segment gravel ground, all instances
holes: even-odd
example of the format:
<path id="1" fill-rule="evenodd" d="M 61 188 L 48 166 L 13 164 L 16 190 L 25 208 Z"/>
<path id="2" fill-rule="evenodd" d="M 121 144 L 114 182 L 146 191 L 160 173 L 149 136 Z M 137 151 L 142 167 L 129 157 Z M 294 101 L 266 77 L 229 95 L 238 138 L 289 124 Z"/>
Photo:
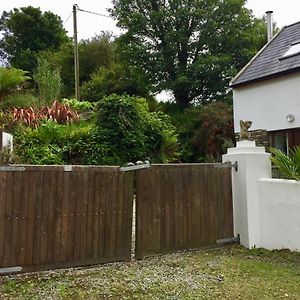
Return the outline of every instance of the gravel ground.
<path id="1" fill-rule="evenodd" d="M 140 261 L 134 261 L 127 263 L 116 263 L 87 268 L 77 268 L 0 277 L 0 299 L 300 299 L 300 254 L 285 251 L 273 252 L 258 249 L 249 251 L 239 246 L 228 246 L 225 247 L 153 257 Z"/>

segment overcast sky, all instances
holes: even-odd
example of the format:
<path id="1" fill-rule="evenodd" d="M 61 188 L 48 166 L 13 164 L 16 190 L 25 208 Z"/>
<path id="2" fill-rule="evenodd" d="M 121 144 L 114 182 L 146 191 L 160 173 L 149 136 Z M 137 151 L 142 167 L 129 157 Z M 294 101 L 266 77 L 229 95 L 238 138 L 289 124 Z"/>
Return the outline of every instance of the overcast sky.
<path id="1" fill-rule="evenodd" d="M 82 9 L 107 15 L 107 9 L 112 7 L 111 0 L 30 0 L 0 0 L 0 14 L 4 11 L 8 11 L 16 7 L 22 7 L 31 5 L 35 7 L 40 7 L 42 11 L 49 10 L 61 17 L 70 36 L 73 32 L 72 17 L 70 15 L 72 11 L 72 6 L 75 2 Z M 254 15 L 261 17 L 266 10 L 274 10 L 274 19 L 279 27 L 300 21 L 300 0 L 248 0 L 247 7 L 253 10 Z M 78 35 L 79 39 L 87 39 L 104 30 L 104 31 L 108 30 L 113 32 L 117 35 L 120 31 L 116 27 L 114 21 L 109 18 L 103 17 L 82 12 L 78 12 Z"/>

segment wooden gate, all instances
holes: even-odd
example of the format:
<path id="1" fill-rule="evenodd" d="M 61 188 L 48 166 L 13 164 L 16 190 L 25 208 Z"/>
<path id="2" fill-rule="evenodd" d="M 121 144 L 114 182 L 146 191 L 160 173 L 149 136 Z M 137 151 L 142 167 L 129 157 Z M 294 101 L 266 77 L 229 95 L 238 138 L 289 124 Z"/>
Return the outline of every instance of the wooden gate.
<path id="1" fill-rule="evenodd" d="M 0 174 L 0 268 L 20 267 L 25 271 L 61 267 L 86 265 L 104 262 L 111 262 L 131 259 L 133 188 L 133 174 L 120 172 L 118 167 L 82 167 L 24 166 L 11 168 L 1 167 Z"/>
<path id="2" fill-rule="evenodd" d="M 140 259 L 146 256 L 171 252 L 177 250 L 196 248 L 213 244 L 219 239 L 233 237 L 233 222 L 231 176 L 231 168 L 226 168 L 220 164 L 177 164 L 175 165 L 152 165 L 150 169 L 140 170 L 136 173 L 136 258 Z"/>

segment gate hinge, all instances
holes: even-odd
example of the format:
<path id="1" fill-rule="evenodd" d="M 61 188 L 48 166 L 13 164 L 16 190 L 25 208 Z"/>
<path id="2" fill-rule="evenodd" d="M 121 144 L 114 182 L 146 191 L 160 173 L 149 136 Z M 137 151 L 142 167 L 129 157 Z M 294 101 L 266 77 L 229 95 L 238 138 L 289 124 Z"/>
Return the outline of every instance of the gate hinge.
<path id="1" fill-rule="evenodd" d="M 238 171 L 238 162 L 236 161 L 235 163 L 227 162 L 221 164 L 217 164 L 213 167 L 218 168 L 234 168 L 235 171 Z"/>
<path id="2" fill-rule="evenodd" d="M 226 238 L 217 240 L 216 243 L 219 245 L 223 245 L 235 243 L 240 243 L 240 237 L 239 235 L 235 237 Z"/>

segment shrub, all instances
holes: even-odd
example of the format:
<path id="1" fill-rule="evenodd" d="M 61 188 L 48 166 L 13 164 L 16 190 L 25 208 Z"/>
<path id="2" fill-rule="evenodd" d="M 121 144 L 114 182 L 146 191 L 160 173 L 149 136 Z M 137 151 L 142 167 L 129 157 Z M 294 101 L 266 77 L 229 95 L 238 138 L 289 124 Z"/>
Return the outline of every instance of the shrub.
<path id="1" fill-rule="evenodd" d="M 35 73 L 33 76 L 34 79 L 37 84 L 38 88 L 39 96 L 43 103 L 49 103 L 50 100 L 54 100 L 57 99 L 61 92 L 62 84 L 59 72 L 57 69 L 53 69 L 53 68 L 49 62 L 46 59 L 40 58 L 38 60 L 38 65 Z"/>
<path id="2" fill-rule="evenodd" d="M 180 140 L 182 147 L 182 160 L 186 162 L 217 161 L 221 161 L 221 155 L 226 152 L 227 147 L 233 146 L 234 137 L 232 108 L 228 104 L 221 102 L 216 102 L 203 106 L 192 107 L 188 109 L 177 119 L 180 135 Z"/>
<path id="3" fill-rule="evenodd" d="M 98 109 L 97 130 L 94 134 L 96 141 L 94 145 L 96 148 L 92 151 L 94 159 L 98 150 L 100 154 L 98 156 L 101 163 L 111 163 L 111 157 L 116 164 L 123 164 L 131 161 L 144 160 L 149 157 L 152 162 L 168 162 L 177 159 L 178 153 L 177 154 L 178 145 L 175 130 L 168 117 L 162 113 L 149 113 L 146 100 L 142 98 L 132 97 L 126 95 L 120 96 L 114 94 L 104 98 L 99 104 Z M 107 154 L 108 161 L 102 159 L 103 152 Z M 101 145 L 100 149 L 97 148 Z"/>
<path id="4" fill-rule="evenodd" d="M 38 103 L 38 99 L 32 94 L 27 92 L 21 92 L 17 93 L 14 93 L 10 95 L 5 96 L 0 104 L 2 110 L 6 110 L 6 111 L 14 107 L 17 108 L 21 108 L 36 107 Z"/>
<path id="5" fill-rule="evenodd" d="M 284 154 L 283 152 L 279 150 L 274 148 L 270 148 L 270 152 L 274 155 L 271 158 L 271 160 L 276 167 L 278 167 L 279 171 L 285 178 L 300 181 L 300 146 L 299 146 L 289 150 L 289 155 Z"/>
<path id="6" fill-rule="evenodd" d="M 20 69 L 0 67 L 0 101 L 2 101 L 3 97 L 16 90 L 22 84 L 26 81 L 30 79 L 31 78 L 25 74 L 29 73 Z"/>

